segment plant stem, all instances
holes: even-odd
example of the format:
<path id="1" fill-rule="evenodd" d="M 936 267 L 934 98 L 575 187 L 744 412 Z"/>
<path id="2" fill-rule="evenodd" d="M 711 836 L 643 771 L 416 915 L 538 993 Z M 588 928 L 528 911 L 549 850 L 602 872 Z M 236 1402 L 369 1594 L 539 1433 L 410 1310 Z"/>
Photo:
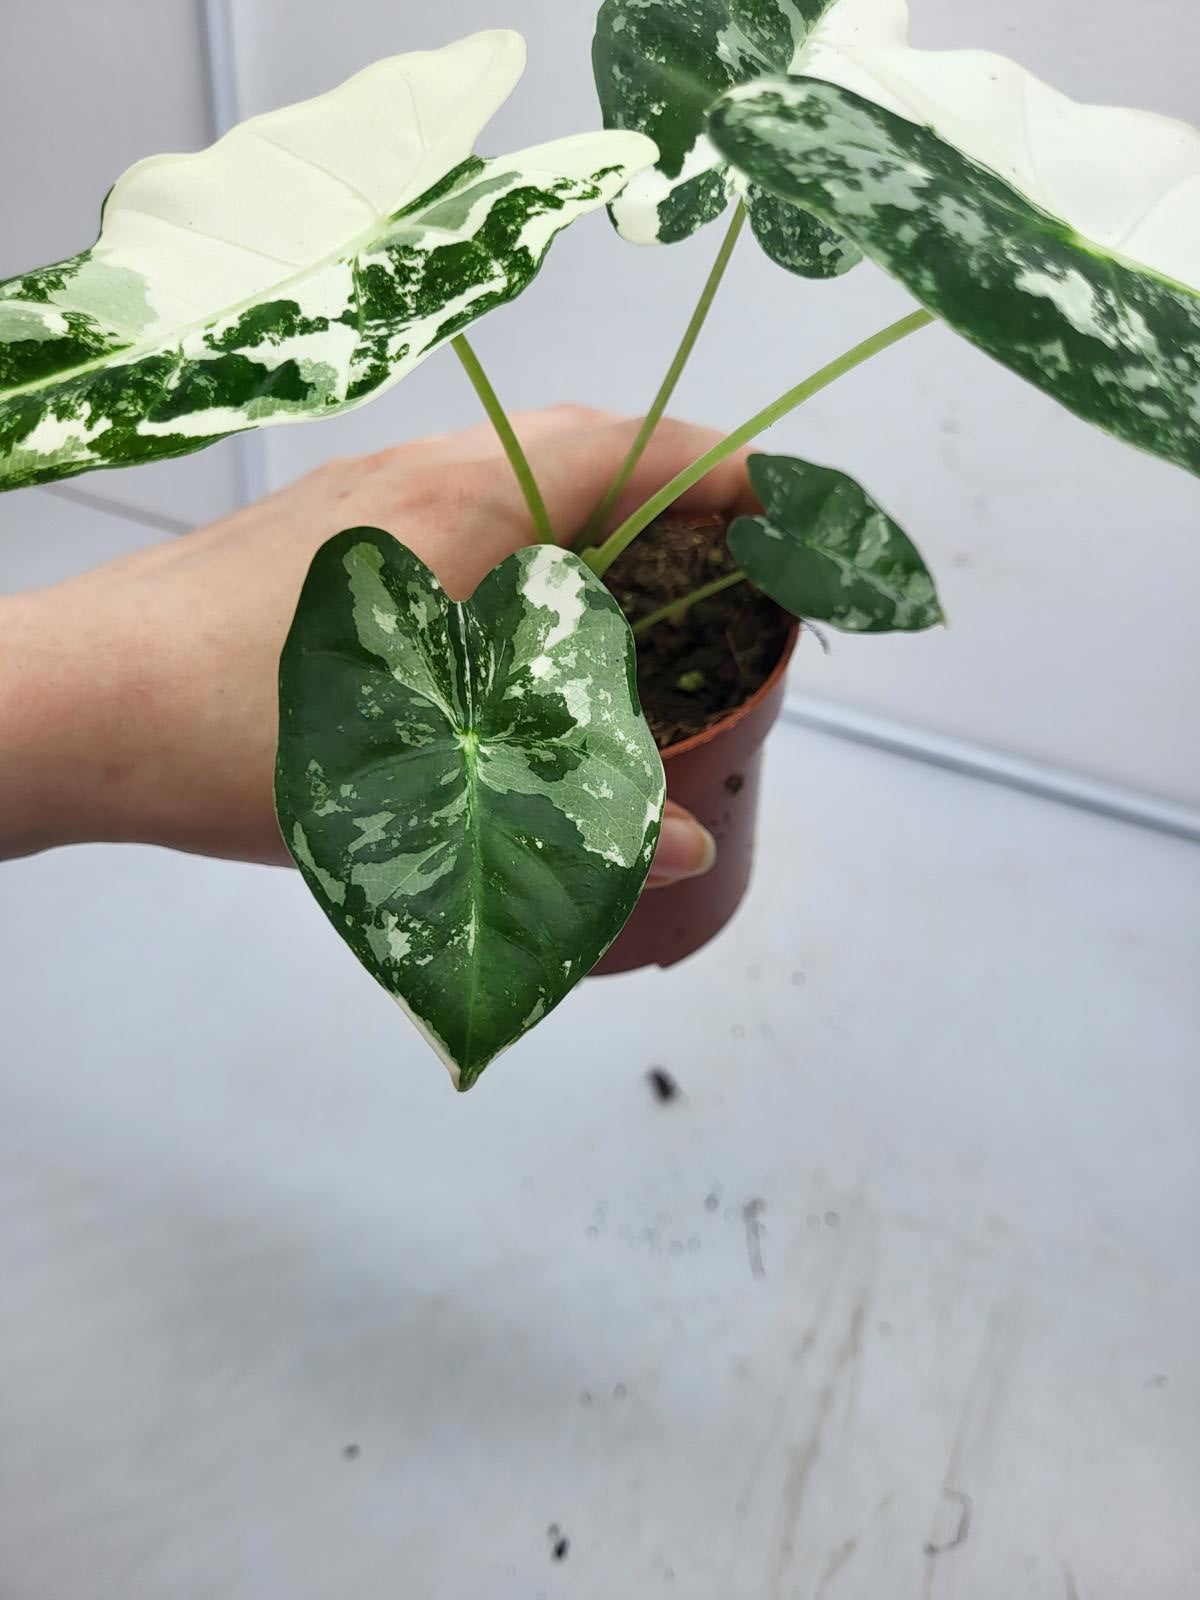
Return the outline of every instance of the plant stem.
<path id="1" fill-rule="evenodd" d="M 579 541 L 586 546 L 591 545 L 602 532 L 605 521 L 644 453 L 663 415 L 702 330 L 744 224 L 746 216 L 744 202 L 738 202 L 721 246 L 676 353 L 623 463 L 585 526 Z"/>
<path id="2" fill-rule="evenodd" d="M 746 576 L 740 569 L 699 588 L 693 592 L 650 613 L 631 626 L 636 638 L 657 624 L 683 612 L 695 604 L 745 580 Z"/>
<path id="3" fill-rule="evenodd" d="M 452 346 L 475 390 L 508 458 L 529 510 L 532 523 L 539 542 L 556 543 L 547 508 L 531 468 L 506 413 L 468 340 L 461 334 L 451 339 Z"/>
<path id="4" fill-rule="evenodd" d="M 923 310 L 912 313 L 877 333 L 792 388 L 748 420 L 677 475 L 622 523 L 602 545 L 583 552 L 582 558 L 597 575 L 603 575 L 634 538 L 704 476 L 781 417 L 869 359 L 932 322 L 932 314 Z"/>

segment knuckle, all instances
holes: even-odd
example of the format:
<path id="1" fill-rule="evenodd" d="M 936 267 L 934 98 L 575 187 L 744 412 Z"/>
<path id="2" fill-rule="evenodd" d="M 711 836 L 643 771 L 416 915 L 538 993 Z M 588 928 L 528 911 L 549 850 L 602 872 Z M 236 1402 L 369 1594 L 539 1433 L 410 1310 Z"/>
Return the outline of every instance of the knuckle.
<path id="1" fill-rule="evenodd" d="M 397 464 L 403 450 L 404 446 L 388 446 L 383 449 L 363 455 L 355 459 L 355 465 L 358 470 L 369 472 L 380 472 Z"/>
<path id="2" fill-rule="evenodd" d="M 596 426 L 608 420 L 610 415 L 599 409 L 573 402 L 563 402 L 551 408 L 552 415 L 566 423 L 579 427 Z"/>

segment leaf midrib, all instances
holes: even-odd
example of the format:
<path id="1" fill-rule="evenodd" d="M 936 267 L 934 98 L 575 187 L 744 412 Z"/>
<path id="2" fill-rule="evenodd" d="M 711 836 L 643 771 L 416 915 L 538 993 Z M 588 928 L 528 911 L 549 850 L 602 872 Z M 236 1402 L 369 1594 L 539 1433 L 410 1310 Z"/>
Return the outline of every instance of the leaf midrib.
<path id="1" fill-rule="evenodd" d="M 892 592 L 888 589 L 889 580 L 868 567 L 861 566 L 852 559 L 841 555 L 827 546 L 808 537 L 800 536 L 798 542 L 800 548 L 809 550 L 819 558 L 827 561 L 841 573 L 848 573 L 884 594 Z"/>

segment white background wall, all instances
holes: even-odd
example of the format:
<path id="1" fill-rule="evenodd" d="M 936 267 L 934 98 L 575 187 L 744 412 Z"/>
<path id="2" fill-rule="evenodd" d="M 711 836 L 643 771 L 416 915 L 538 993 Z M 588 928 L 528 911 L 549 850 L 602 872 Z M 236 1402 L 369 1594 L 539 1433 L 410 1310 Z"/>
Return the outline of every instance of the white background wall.
<path id="1" fill-rule="evenodd" d="M 1200 588 L 1200 485 L 1180 471 L 1135 454 L 1087 428 L 950 335 L 934 328 L 854 375 L 771 432 L 768 447 L 805 453 L 856 473 L 915 536 L 938 574 L 952 627 L 921 639 L 839 640 L 831 660 L 803 652 L 796 690 L 996 746 L 1186 802 L 1200 802 L 1200 682 L 1192 623 Z M 201 7 L 192 0 L 111 0 L 93 8 L 63 0 L 6 0 L 4 29 L 23 43 L 0 60 L 0 271 L 10 272 L 87 246 L 108 183 L 138 155 L 204 143 L 211 127 Z M 483 142 L 485 149 L 513 148 L 590 126 L 598 119 L 587 56 L 593 7 L 577 0 L 441 0 L 438 5 L 346 0 L 229 0 L 237 101 L 246 115 L 326 88 L 375 57 L 501 23 L 522 29 L 531 43 L 528 75 Z M 519 407 L 575 398 L 634 413 L 651 395 L 717 244 L 717 229 L 673 249 L 636 251 L 595 216 L 558 242 L 539 281 L 522 300 L 479 326 L 476 342 L 505 400 Z M 1131 28 L 1127 6 L 1084 1 L 915 0 L 915 40 L 934 48 L 969 43 L 1007 51 L 1079 97 L 1132 103 L 1196 119 L 1200 8 L 1186 0 L 1144 0 Z M 741 248 L 703 342 L 676 400 L 680 412 L 730 427 L 799 377 L 905 308 L 905 296 L 870 266 L 833 285 L 806 285 L 773 268 L 748 240 Z M 476 405 L 453 358 L 444 352 L 385 399 L 341 421 L 266 431 L 248 446 L 263 481 L 280 485 L 327 457 L 474 421 Z M 189 461 L 91 477 L 73 490 L 191 525 L 216 514 L 236 496 L 235 448 L 228 443 Z M 0 501 L 0 527 L 19 538 L 20 504 Z"/>

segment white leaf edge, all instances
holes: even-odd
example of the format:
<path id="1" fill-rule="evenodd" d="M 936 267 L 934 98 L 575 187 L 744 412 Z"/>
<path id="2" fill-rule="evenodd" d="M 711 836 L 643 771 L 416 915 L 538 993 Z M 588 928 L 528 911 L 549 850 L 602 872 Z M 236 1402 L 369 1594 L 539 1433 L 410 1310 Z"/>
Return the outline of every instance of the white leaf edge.
<path id="1" fill-rule="evenodd" d="M 131 341 L 104 360 L 120 364 L 218 322 L 224 323 L 272 294 L 297 296 L 297 286 L 328 263 L 350 257 L 377 234 L 384 223 L 470 156 L 478 135 L 521 78 L 527 56 L 523 36 L 511 30 L 488 30 L 433 51 L 413 52 L 379 60 L 322 95 L 247 119 L 201 152 L 152 156 L 133 165 L 116 181 L 104 205 L 100 236 L 80 268 L 48 304 L 0 297 L 0 311 L 22 311 L 59 332 L 63 311 L 84 312 Z M 492 161 L 491 165 L 536 180 L 586 176 L 606 166 L 639 173 L 658 159 L 654 141 L 633 132 L 595 131 L 537 145 Z M 521 242 L 536 251 L 561 227 L 550 214 Z M 615 182 L 592 203 L 572 201 L 571 216 L 601 206 L 620 186 Z M 287 414 L 263 419 L 259 426 L 310 419 Z M 409 360 L 392 374 L 394 382 L 417 363 Z M 373 389 L 360 404 L 373 398 L 391 383 Z"/>
<path id="2" fill-rule="evenodd" d="M 653 165 L 634 176 L 611 205 L 612 218 L 620 237 L 629 243 L 640 246 L 660 245 L 660 208 L 678 189 L 691 180 L 711 172 L 724 172 L 727 162 L 705 133 L 700 133 L 690 148 L 678 173 L 670 178 Z M 727 200 L 731 197 L 740 181 L 740 175 L 726 171 L 724 179 Z"/>
<path id="3" fill-rule="evenodd" d="M 1151 112 L 1077 103 L 1004 56 L 981 51 L 923 51 L 910 47 L 908 0 L 842 0 L 828 11 L 791 62 L 790 74 L 817 78 L 849 90 L 914 123 L 931 127 L 941 138 L 1012 185 L 1042 209 L 1068 224 L 1077 234 L 1112 253 L 1194 289 L 1200 288 L 1200 132 L 1183 122 Z M 729 96 L 753 95 L 757 86 L 749 84 Z"/>

